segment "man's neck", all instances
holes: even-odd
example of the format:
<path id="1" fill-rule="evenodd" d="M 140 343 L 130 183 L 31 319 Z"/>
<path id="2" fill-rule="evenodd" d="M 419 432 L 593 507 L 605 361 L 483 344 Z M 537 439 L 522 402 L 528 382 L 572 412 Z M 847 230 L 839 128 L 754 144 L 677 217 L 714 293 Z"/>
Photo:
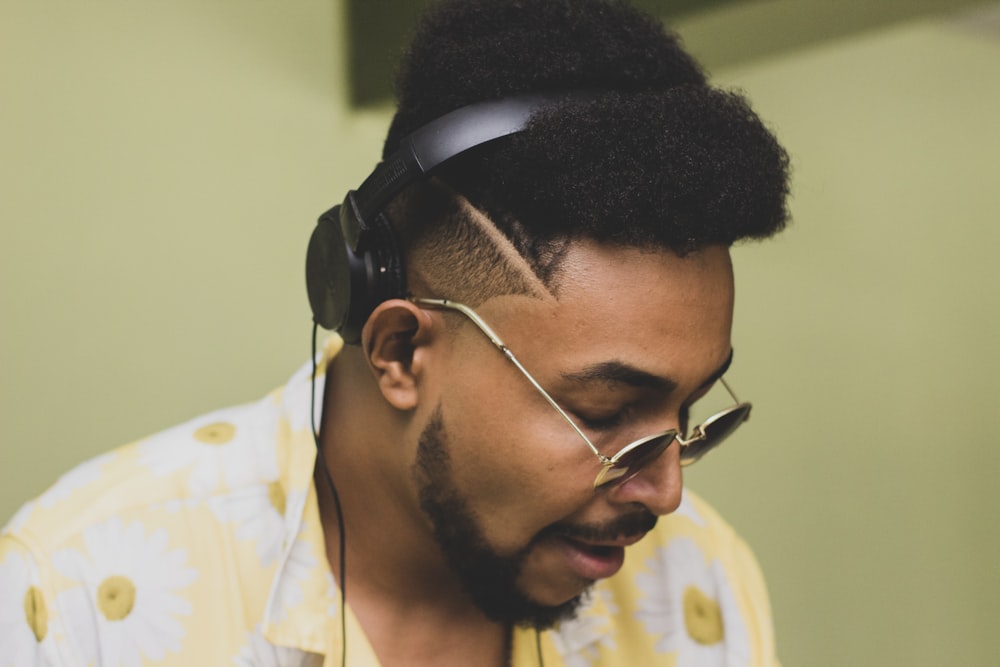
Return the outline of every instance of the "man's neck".
<path id="1" fill-rule="evenodd" d="M 509 663 L 510 631 L 504 625 L 488 620 L 467 596 L 430 533 L 430 529 L 403 477 L 406 473 L 377 462 L 378 449 L 393 446 L 392 434 L 381 432 L 387 421 L 359 413 L 357 400 L 345 407 L 337 399 L 346 395 L 356 399 L 364 390 L 364 378 L 357 378 L 358 360 L 346 350 L 328 370 L 321 445 L 337 490 L 345 526 L 345 571 L 347 600 L 382 665 L 495 665 L 500 667 Z M 333 495 L 325 475 L 318 467 L 314 476 L 329 565 L 340 586 L 340 534 Z"/>

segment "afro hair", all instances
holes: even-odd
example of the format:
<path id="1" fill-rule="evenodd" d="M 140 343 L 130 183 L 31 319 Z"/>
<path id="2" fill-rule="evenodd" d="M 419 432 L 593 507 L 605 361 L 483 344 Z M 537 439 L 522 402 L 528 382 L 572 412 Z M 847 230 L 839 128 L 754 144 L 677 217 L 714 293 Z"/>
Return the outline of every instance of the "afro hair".
<path id="1" fill-rule="evenodd" d="M 580 237 L 638 247 L 669 248 L 680 255 L 708 244 L 731 244 L 740 239 L 768 237 L 783 228 L 787 220 L 788 160 L 786 153 L 740 94 L 711 87 L 698 63 L 682 49 L 678 39 L 659 22 L 619 0 L 443 0 L 430 9 L 418 27 L 399 68 L 397 83 L 398 106 L 382 152 L 391 154 L 407 134 L 447 112 L 475 102 L 534 92 L 586 91 L 595 95 L 534 113 L 526 131 L 473 149 L 441 167 L 435 176 L 490 217 L 544 280 L 551 271 L 552 243 Z"/>

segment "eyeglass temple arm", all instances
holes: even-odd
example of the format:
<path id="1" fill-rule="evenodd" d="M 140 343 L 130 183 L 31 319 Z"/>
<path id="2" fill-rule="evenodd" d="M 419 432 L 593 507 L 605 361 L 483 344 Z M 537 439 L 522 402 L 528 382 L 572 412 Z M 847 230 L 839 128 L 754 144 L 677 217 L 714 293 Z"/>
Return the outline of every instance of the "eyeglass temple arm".
<path id="1" fill-rule="evenodd" d="M 735 404 L 741 404 L 738 398 L 731 388 L 722 376 L 719 379 L 730 395 L 734 400 Z"/>
<path id="2" fill-rule="evenodd" d="M 476 325 L 502 353 L 524 376 L 585 442 L 595 455 L 604 463 L 610 460 L 601 454 L 577 425 L 522 365 L 502 340 L 478 314 L 466 305 L 446 299 L 422 298 L 413 298 L 410 300 L 416 304 L 458 311 L 464 315 Z"/>

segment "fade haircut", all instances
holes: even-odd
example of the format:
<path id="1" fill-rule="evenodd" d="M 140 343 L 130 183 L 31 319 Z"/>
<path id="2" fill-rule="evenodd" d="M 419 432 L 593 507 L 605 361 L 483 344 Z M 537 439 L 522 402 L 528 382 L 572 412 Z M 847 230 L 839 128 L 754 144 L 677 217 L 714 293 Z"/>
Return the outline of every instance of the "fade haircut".
<path id="1" fill-rule="evenodd" d="M 706 246 L 767 237 L 782 229 L 787 220 L 788 156 L 741 95 L 709 86 L 702 70 L 659 21 L 618 0 L 443 0 L 425 14 L 402 61 L 397 78 L 398 108 L 385 141 L 383 156 L 393 153 L 404 136 L 447 112 L 475 102 L 534 92 L 587 91 L 594 96 L 534 113 L 526 131 L 483 145 L 448 162 L 429 180 L 411 187 L 386 209 L 400 235 L 410 273 L 424 287 L 474 305 L 491 296 L 506 293 L 539 294 L 539 286 L 552 292 L 566 247 L 576 238 L 645 249 L 667 249 L 682 255 Z"/>

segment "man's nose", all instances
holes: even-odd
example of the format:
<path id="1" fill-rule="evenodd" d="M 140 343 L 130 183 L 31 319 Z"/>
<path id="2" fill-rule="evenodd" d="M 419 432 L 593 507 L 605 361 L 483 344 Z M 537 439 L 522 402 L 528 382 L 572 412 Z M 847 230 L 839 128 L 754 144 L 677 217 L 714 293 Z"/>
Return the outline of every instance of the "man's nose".
<path id="1" fill-rule="evenodd" d="M 680 446 L 675 440 L 660 456 L 649 462 L 633 476 L 621 483 L 613 486 L 608 497 L 613 502 L 619 503 L 640 504 L 653 514 L 659 516 L 674 512 L 682 500 L 683 478 L 680 463 Z"/>

